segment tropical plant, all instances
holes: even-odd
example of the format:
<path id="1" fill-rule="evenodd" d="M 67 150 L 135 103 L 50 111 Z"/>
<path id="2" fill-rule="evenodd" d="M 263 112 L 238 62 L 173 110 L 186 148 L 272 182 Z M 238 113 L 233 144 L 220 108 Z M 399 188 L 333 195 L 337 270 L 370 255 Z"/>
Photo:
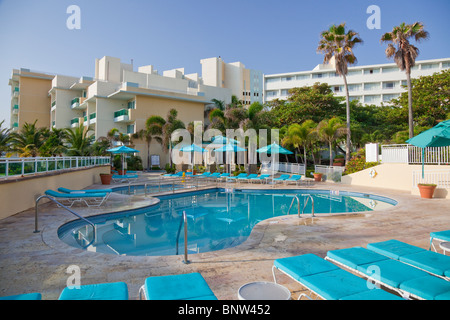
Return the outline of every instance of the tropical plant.
<path id="1" fill-rule="evenodd" d="M 65 129 L 67 135 L 66 140 L 67 148 L 67 155 L 72 156 L 86 156 L 90 155 L 90 149 L 89 149 L 92 139 L 88 136 L 88 132 L 92 129 L 84 126 L 81 122 L 79 127 Z"/>
<path id="2" fill-rule="evenodd" d="M 329 154 L 330 160 L 330 166 L 333 162 L 333 144 L 337 142 L 337 140 L 347 133 L 347 129 L 339 118 L 334 117 L 328 120 L 326 119 L 322 120 L 316 127 L 316 131 L 320 139 L 325 142 L 328 143 L 330 155 Z"/>
<path id="3" fill-rule="evenodd" d="M 172 154 L 171 156 L 172 151 L 172 147 L 171 136 L 174 131 L 178 129 L 184 129 L 185 127 L 184 123 L 181 120 L 177 119 L 178 112 L 177 110 L 172 108 L 168 111 L 167 117 L 163 126 L 162 127 L 162 144 L 165 151 L 168 147 L 169 149 L 169 163 L 171 166 L 172 162 Z"/>
<path id="4" fill-rule="evenodd" d="M 13 151 L 17 152 L 20 157 L 35 157 L 39 155 L 39 148 L 43 145 L 44 141 L 44 128 L 37 128 L 36 125 L 37 120 L 35 120 L 34 123 L 25 123 L 19 132 L 13 132 L 11 135 L 11 142 Z"/>
<path id="5" fill-rule="evenodd" d="M 334 58 L 336 73 L 343 77 L 346 96 L 346 120 L 347 124 L 346 161 L 350 160 L 351 146 L 350 110 L 348 86 L 346 76 L 348 72 L 348 65 L 355 64 L 357 60 L 353 50 L 356 45 L 363 42 L 358 33 L 352 30 L 346 31 L 344 22 L 339 25 L 333 25 L 327 30 L 322 32 L 317 51 L 323 53 L 324 53 L 324 63 L 328 63 Z"/>
<path id="6" fill-rule="evenodd" d="M 412 97 L 411 70 L 419 53 L 419 49 L 410 43 L 409 39 L 414 38 L 417 43 L 428 38 L 430 34 L 425 30 L 422 22 L 416 22 L 412 24 L 406 24 L 403 22 L 398 26 L 394 27 L 392 31 L 382 35 L 381 42 L 387 42 L 388 46 L 385 51 L 387 58 L 393 58 L 399 69 L 406 72 L 408 95 L 408 115 L 409 137 L 410 138 L 414 137 L 413 120 Z"/>
<path id="7" fill-rule="evenodd" d="M 3 152 L 7 152 L 9 150 L 11 138 L 12 138 L 11 134 L 10 129 L 6 128 L 2 128 L 4 121 L 4 120 L 0 122 L 0 156 Z"/>
<path id="8" fill-rule="evenodd" d="M 52 128 L 52 130 L 44 129 L 43 131 L 44 141 L 40 148 L 39 147 L 39 152 L 40 156 L 47 157 L 56 156 L 60 156 L 66 152 L 66 146 L 64 145 L 64 141 L 66 137 L 66 131 L 63 129 Z"/>
<path id="9" fill-rule="evenodd" d="M 300 148 L 303 148 L 303 157 L 305 166 L 307 166 L 307 148 L 311 143 L 312 137 L 312 133 L 316 125 L 314 121 L 310 120 L 306 120 L 301 124 L 293 124 L 288 127 L 287 132 L 285 136 L 282 141 L 282 145 L 292 144 L 300 153 Z"/>
<path id="10" fill-rule="evenodd" d="M 146 120 L 146 125 L 144 129 L 142 129 L 133 135 L 133 138 L 138 138 L 144 140 L 147 144 L 147 170 L 150 170 L 150 148 L 152 141 L 156 141 L 158 143 L 162 145 L 163 141 L 162 137 L 163 131 L 163 127 L 166 121 L 162 117 L 153 115 Z"/>

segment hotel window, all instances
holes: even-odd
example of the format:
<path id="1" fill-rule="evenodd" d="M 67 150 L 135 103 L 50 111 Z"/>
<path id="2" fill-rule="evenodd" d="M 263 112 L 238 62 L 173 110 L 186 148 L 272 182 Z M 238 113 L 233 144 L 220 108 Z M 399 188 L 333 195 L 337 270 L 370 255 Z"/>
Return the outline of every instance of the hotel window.
<path id="1" fill-rule="evenodd" d="M 136 102 L 134 99 L 133 101 L 129 101 L 128 104 L 128 109 L 135 109 L 136 107 Z"/>
<path id="2" fill-rule="evenodd" d="M 334 86 L 334 88 L 333 88 L 335 93 L 343 92 L 342 91 L 343 86 Z"/>
<path id="3" fill-rule="evenodd" d="M 381 97 L 380 95 L 367 95 L 365 96 L 364 97 L 364 103 L 376 103 L 380 101 Z"/>
<path id="4" fill-rule="evenodd" d="M 380 83 L 365 83 L 364 86 L 364 90 L 367 91 L 377 90 L 380 89 L 381 86 Z"/>
<path id="5" fill-rule="evenodd" d="M 362 90 L 361 89 L 361 84 L 352 84 L 348 85 L 348 88 L 349 92 L 358 91 Z"/>
<path id="6" fill-rule="evenodd" d="M 349 99 L 349 101 L 351 101 L 355 100 L 360 101 L 362 97 L 360 96 L 350 96 Z"/>
<path id="7" fill-rule="evenodd" d="M 439 68 L 439 64 L 422 64 L 421 67 L 422 70 L 431 69 L 435 69 Z"/>
<path id="8" fill-rule="evenodd" d="M 281 96 L 288 96 L 289 94 L 289 89 L 285 89 L 281 90 Z"/>
<path id="9" fill-rule="evenodd" d="M 443 70 L 445 68 L 450 68 L 450 62 L 443 62 L 442 65 Z"/>
<path id="10" fill-rule="evenodd" d="M 266 91 L 267 98 L 268 97 L 276 97 L 278 94 L 278 92 L 276 91 Z"/>
<path id="11" fill-rule="evenodd" d="M 317 78 L 324 78 L 328 76 L 328 73 L 314 73 L 316 74 L 312 74 L 312 78 L 316 79 Z"/>
<path id="12" fill-rule="evenodd" d="M 397 94 L 386 94 L 384 95 L 383 96 L 383 102 L 388 102 L 399 97 L 401 95 Z"/>
<path id="13" fill-rule="evenodd" d="M 281 81 L 292 81 L 293 79 L 293 77 L 289 76 L 287 77 L 283 77 L 282 76 Z"/>
<path id="14" fill-rule="evenodd" d="M 394 89 L 396 86 L 396 82 L 383 82 L 383 89 Z"/>
<path id="15" fill-rule="evenodd" d="M 296 78 L 298 80 L 304 80 L 309 79 L 311 78 L 310 74 L 305 74 L 301 75 L 297 75 Z"/>
<path id="16" fill-rule="evenodd" d="M 380 73 L 380 69 L 364 69 L 364 74 L 376 74 Z"/>
<path id="17" fill-rule="evenodd" d="M 397 72 L 399 71 L 399 68 L 397 67 L 387 67 L 382 69 L 382 73 L 386 73 Z"/>
<path id="18" fill-rule="evenodd" d="M 355 70 L 351 71 L 348 71 L 348 74 L 346 75 L 351 76 L 360 75 L 362 74 L 362 70 Z"/>
<path id="19" fill-rule="evenodd" d="M 279 82 L 280 80 L 280 78 L 267 78 L 266 81 L 268 83 Z"/>
<path id="20" fill-rule="evenodd" d="M 127 125 L 127 134 L 131 134 L 135 133 L 134 130 L 134 124 L 130 125 Z"/>

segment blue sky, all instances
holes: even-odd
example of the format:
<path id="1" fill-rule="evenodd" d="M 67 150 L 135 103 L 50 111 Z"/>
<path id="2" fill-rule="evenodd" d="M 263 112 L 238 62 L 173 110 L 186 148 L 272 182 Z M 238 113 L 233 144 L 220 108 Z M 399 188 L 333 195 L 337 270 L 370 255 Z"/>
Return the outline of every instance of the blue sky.
<path id="1" fill-rule="evenodd" d="M 331 25 L 346 22 L 347 27 L 358 32 L 365 43 L 354 50 L 360 65 L 375 64 L 389 62 L 384 55 L 385 44 L 379 43 L 380 36 L 402 22 L 411 23 L 419 20 L 424 23 L 431 36 L 429 40 L 418 44 L 420 51 L 419 60 L 450 57 L 450 45 L 448 33 L 450 29 L 450 0 L 340 0 L 305 1 L 301 0 L 231 0 L 227 1 L 207 0 L 130 0 L 126 1 L 106 0 L 0 0 L 0 42 L 1 46 L 0 73 L 0 121 L 5 119 L 5 125 L 9 126 L 10 108 L 10 88 L 7 84 L 13 68 L 27 68 L 38 71 L 75 76 L 94 76 L 95 59 L 107 55 L 121 58 L 122 62 L 130 63 L 132 58 L 137 71 L 137 66 L 152 64 L 160 71 L 183 67 L 186 73 L 201 72 L 200 59 L 220 56 L 227 62 L 241 61 L 248 68 L 260 70 L 267 74 L 309 70 L 322 62 L 323 56 L 315 53 L 320 33 Z M 81 30 L 69 30 L 65 24 L 70 15 L 65 12 L 70 5 L 79 5 L 81 12 Z M 381 11 L 381 29 L 368 30 L 366 22 L 370 15 L 365 12 L 370 5 L 378 5 Z"/>

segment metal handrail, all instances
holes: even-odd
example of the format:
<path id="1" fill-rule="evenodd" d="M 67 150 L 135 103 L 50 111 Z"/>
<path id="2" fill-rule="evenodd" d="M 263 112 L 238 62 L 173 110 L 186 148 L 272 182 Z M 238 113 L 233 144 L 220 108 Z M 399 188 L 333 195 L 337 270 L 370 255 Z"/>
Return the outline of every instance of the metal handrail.
<path id="1" fill-rule="evenodd" d="M 302 214 L 303 214 L 307 204 L 309 200 L 310 199 L 311 199 L 312 205 L 312 214 L 313 218 L 315 216 L 314 207 L 314 198 L 309 194 L 304 194 L 301 196 L 308 197 L 305 202 L 302 212 Z"/>
<path id="2" fill-rule="evenodd" d="M 291 209 L 293 205 L 295 199 L 297 199 L 298 209 L 298 217 L 300 217 L 300 201 L 298 197 L 298 195 L 295 195 L 293 198 L 293 199 L 290 206 L 287 214 L 289 215 Z"/>
<path id="3" fill-rule="evenodd" d="M 184 222 L 184 258 L 183 263 L 185 264 L 189 264 L 190 262 L 188 259 L 188 250 L 187 246 L 188 244 L 188 240 L 187 219 L 187 215 L 185 211 L 183 211 L 182 220 L 180 221 L 180 225 L 178 230 L 176 244 L 176 255 L 178 255 L 178 250 L 179 238 L 181 230 L 181 226 Z"/>
<path id="4" fill-rule="evenodd" d="M 94 223 L 83 217 L 69 208 L 53 198 L 47 195 L 42 195 L 37 198 L 35 202 L 35 228 L 34 233 L 39 233 L 38 226 L 38 204 L 41 199 L 46 198 L 54 202 L 58 205 L 65 209 L 82 220 L 86 222 L 92 226 L 93 230 L 93 240 L 83 247 L 87 247 L 91 245 L 95 240 L 96 236 L 96 231 Z"/>

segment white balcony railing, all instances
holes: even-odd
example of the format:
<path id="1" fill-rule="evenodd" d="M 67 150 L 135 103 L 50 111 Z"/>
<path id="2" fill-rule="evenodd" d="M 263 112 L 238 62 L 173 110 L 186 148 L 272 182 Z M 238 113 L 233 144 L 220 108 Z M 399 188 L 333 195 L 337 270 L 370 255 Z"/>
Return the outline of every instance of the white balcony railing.
<path id="1" fill-rule="evenodd" d="M 407 144 L 398 144 L 394 145 L 382 145 L 382 163 L 394 163 L 417 164 L 422 164 L 422 148 Z M 450 164 L 450 146 L 445 147 L 435 147 L 425 148 L 424 164 Z"/>
<path id="2" fill-rule="evenodd" d="M 110 164 L 110 157 L 25 157 L 23 158 L 0 158 L 0 178 L 7 178 L 13 176 L 22 176 L 48 172 L 98 166 L 106 165 Z"/>

